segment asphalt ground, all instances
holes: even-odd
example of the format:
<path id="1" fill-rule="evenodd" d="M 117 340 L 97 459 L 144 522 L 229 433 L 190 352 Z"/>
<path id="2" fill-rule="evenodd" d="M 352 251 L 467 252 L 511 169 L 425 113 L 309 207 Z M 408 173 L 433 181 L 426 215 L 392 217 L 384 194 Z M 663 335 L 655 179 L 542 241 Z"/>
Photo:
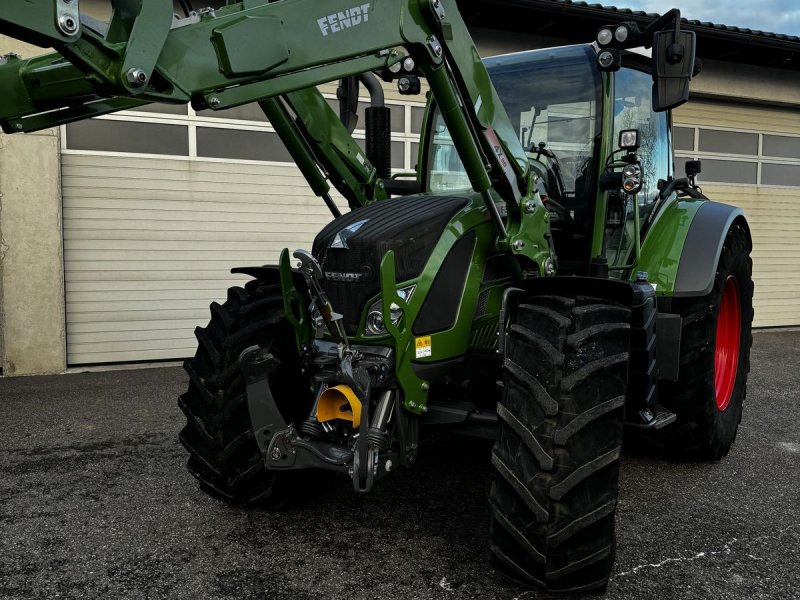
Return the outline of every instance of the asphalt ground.
<path id="1" fill-rule="evenodd" d="M 369 496 L 355 496 L 348 480 L 326 474 L 301 507 L 280 513 L 233 509 L 203 494 L 184 468 L 185 454 L 176 439 L 183 420 L 175 401 L 187 381 L 178 367 L 0 380 L 0 598 L 263 598 L 268 600 L 325 598 L 360 599 L 464 598 L 531 599 L 548 596 L 522 590 L 496 576 L 488 564 L 489 444 L 440 438 L 431 441 L 415 469 L 397 472 Z M 755 337 L 749 393 L 737 442 L 728 458 L 715 463 L 681 463 L 628 455 L 623 458 L 617 526 L 618 548 L 615 571 L 607 599 L 800 599 L 800 332 L 759 332 Z"/>

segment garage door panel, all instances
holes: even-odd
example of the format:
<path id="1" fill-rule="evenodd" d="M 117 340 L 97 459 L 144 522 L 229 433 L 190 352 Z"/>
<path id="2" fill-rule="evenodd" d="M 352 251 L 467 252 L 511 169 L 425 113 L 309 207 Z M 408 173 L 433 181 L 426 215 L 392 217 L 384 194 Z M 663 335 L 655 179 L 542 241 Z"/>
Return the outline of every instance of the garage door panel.
<path id="1" fill-rule="evenodd" d="M 288 207 L 284 210 L 277 206 L 274 214 L 265 214 L 266 207 L 261 210 L 240 211 L 210 210 L 191 210 L 181 211 L 166 207 L 162 209 L 135 209 L 108 207 L 87 208 L 75 207 L 69 207 L 65 205 L 65 210 L 69 209 L 71 219 L 98 219 L 115 221 L 120 220 L 148 220 L 175 223 L 201 221 L 211 224 L 216 222 L 224 224 L 245 221 L 252 223 L 274 224 L 281 214 L 294 215 L 293 211 Z M 320 218 L 310 219 L 301 217 L 301 222 L 318 222 Z M 184 229 L 187 227 L 178 227 Z"/>
<path id="2" fill-rule="evenodd" d="M 105 282 L 122 282 L 135 285 L 138 281 L 157 282 L 182 282 L 188 280 L 226 282 L 225 289 L 231 285 L 240 284 L 250 278 L 245 276 L 229 274 L 228 269 L 224 272 L 199 269 L 175 271 L 130 270 L 124 271 L 106 270 L 98 270 L 71 272 L 69 281 L 88 282 L 98 281 L 101 285 Z"/>
<path id="3" fill-rule="evenodd" d="M 101 308 L 103 313 L 120 311 L 141 312 L 150 312 L 155 316 L 159 315 L 167 302 L 159 299 L 141 300 L 125 298 L 121 300 L 93 301 L 79 300 L 71 300 L 68 312 L 72 314 L 87 313 L 98 314 Z M 203 311 L 207 309 L 211 298 L 197 298 L 181 299 L 177 298 L 169 300 L 170 310 L 186 310 Z"/>
<path id="4" fill-rule="evenodd" d="M 89 178 L 63 176 L 64 185 L 86 185 L 90 183 L 96 183 L 98 189 L 130 189 L 158 191 L 156 190 L 177 191 L 186 189 L 187 185 L 201 186 L 206 193 L 225 194 L 231 184 L 241 188 L 242 193 L 257 194 L 262 195 L 269 192 L 263 185 L 256 182 L 221 182 L 217 180 L 206 182 L 199 182 L 168 179 L 156 179 L 138 180 L 129 178 L 110 181 L 106 178 L 98 179 L 94 182 Z M 297 189 L 303 190 L 305 196 L 312 197 L 305 188 L 298 184 Z M 114 184 L 118 181 L 118 185 Z"/>
<path id="5" fill-rule="evenodd" d="M 299 234 L 266 233 L 259 242 L 241 242 L 242 248 L 238 252 L 239 242 L 233 241 L 219 241 L 203 242 L 203 249 L 197 249 L 198 241 L 192 242 L 185 240 L 170 241 L 161 239 L 139 240 L 71 240 L 75 244 L 73 260 L 79 261 L 101 259 L 115 261 L 137 262 L 143 260 L 154 260 L 175 261 L 176 270 L 184 260 L 195 262 L 199 260 L 226 260 L 231 259 L 266 262 L 263 253 L 266 244 L 277 244 L 282 248 L 286 243 L 296 241 Z"/>
<path id="6" fill-rule="evenodd" d="M 164 231 L 196 231 L 200 232 L 213 231 L 234 232 L 238 231 L 253 232 L 261 232 L 265 230 L 264 222 L 207 222 L 183 220 L 183 219 L 168 221 L 156 219 L 127 219 L 123 222 L 101 216 L 93 218 L 84 217 L 79 219 L 73 217 L 74 211 L 65 209 L 65 214 L 71 215 L 64 220 L 64 230 L 72 229 L 77 230 L 99 230 L 107 233 L 110 227 L 117 228 L 113 230 Z M 299 226 L 320 229 L 330 220 L 313 216 L 297 215 L 287 227 Z"/>
<path id="7" fill-rule="evenodd" d="M 725 103 L 697 99 L 693 100 L 674 111 L 674 121 L 676 125 L 692 125 L 730 128 L 735 129 L 742 128 L 745 123 L 748 130 L 800 134 L 800 118 L 796 109 L 780 107 Z"/>
<path id="8" fill-rule="evenodd" d="M 63 168 L 65 173 L 77 170 L 81 173 L 94 174 L 102 174 L 106 177 L 110 177 L 109 169 L 114 169 L 114 175 L 125 177 L 138 172 L 145 178 L 155 173 L 195 173 L 199 178 L 207 180 L 219 176 L 229 176 L 256 177 L 269 176 L 288 177 L 302 180 L 302 175 L 296 170 L 287 170 L 285 164 L 202 161 L 188 161 L 178 158 L 152 158 L 138 157 L 134 155 L 122 156 L 91 154 L 72 154 Z M 124 168 L 120 169 L 120 161 L 124 161 Z"/>
<path id="9" fill-rule="evenodd" d="M 712 199 L 742 208 L 747 215 L 753 238 L 754 326 L 787 326 L 800 325 L 800 291 L 795 284 L 794 272 L 800 261 L 800 187 L 765 185 L 734 185 L 716 182 L 704 182 L 702 173 L 699 179 L 706 195 Z M 693 100 L 676 111 L 674 116 L 676 125 L 698 127 L 682 133 L 680 154 L 693 155 L 701 159 L 744 161 L 753 166 L 760 165 L 763 183 L 764 169 L 772 168 L 778 163 L 800 169 L 800 157 L 775 159 L 762 153 L 762 149 L 772 133 L 781 135 L 780 141 L 795 140 L 800 149 L 800 135 L 800 114 L 797 110 L 771 106 L 746 105 L 706 100 Z M 740 158 L 729 154 L 715 155 L 709 150 L 708 142 L 721 137 L 740 134 L 758 142 L 755 150 L 747 150 L 739 144 L 716 151 L 743 153 Z"/>
<path id="10" fill-rule="evenodd" d="M 193 349 L 188 355 L 186 346 L 177 346 L 173 348 L 154 350 L 121 350 L 117 349 L 113 350 L 93 351 L 91 347 L 87 348 L 82 346 L 74 347 L 67 344 L 67 356 L 80 357 L 81 364 L 94 364 L 119 363 L 139 361 L 154 361 L 176 360 L 176 357 L 187 356 L 194 353 Z"/>
<path id="11" fill-rule="evenodd" d="M 117 322 L 140 322 L 147 327 L 150 321 L 156 320 L 173 321 L 191 321 L 203 325 L 208 321 L 209 313 L 207 306 L 203 308 L 189 309 L 175 309 L 163 308 L 159 310 L 127 310 L 111 311 L 107 310 L 83 311 L 67 311 L 67 320 L 76 323 L 106 323 L 113 324 Z M 222 300 L 222 298 L 212 297 L 208 299 L 209 303 L 213 300 Z M 114 330 L 109 327 L 109 331 Z"/>
<path id="12" fill-rule="evenodd" d="M 268 259 L 274 259 L 273 255 L 265 256 L 263 250 L 265 246 L 271 248 L 276 247 L 274 242 L 265 242 L 261 250 L 243 250 L 239 251 L 231 248 L 234 244 L 229 244 L 225 250 L 201 249 L 165 252 L 157 250 L 141 249 L 130 250 L 111 248 L 103 250 L 74 250 L 74 256 L 70 261 L 77 262 L 105 263 L 110 262 L 126 263 L 140 268 L 142 262 L 151 262 L 171 264 L 173 269 L 180 264 L 186 262 L 199 266 L 203 264 L 215 263 L 225 265 L 231 265 L 242 260 L 249 264 L 263 264 Z"/>
<path id="13" fill-rule="evenodd" d="M 157 337 L 152 337 L 140 340 L 131 339 L 125 340 L 125 351 L 144 351 L 155 350 L 178 349 L 190 346 L 196 345 L 196 341 L 191 333 L 180 338 L 170 339 L 164 339 Z M 88 351 L 96 353 L 103 352 L 113 352 L 119 350 L 119 340 L 112 340 L 107 342 L 103 341 L 80 343 L 71 342 L 69 345 L 74 349 L 84 349 Z"/>
<path id="14" fill-rule="evenodd" d="M 136 342 L 154 340 L 180 340 L 184 342 L 192 336 L 187 336 L 188 329 L 183 328 L 161 329 L 145 329 L 137 328 L 124 331 L 106 331 L 74 333 L 71 343 L 76 346 L 80 345 L 102 343 L 113 343 L 121 341 L 132 342 Z"/>
<path id="15" fill-rule="evenodd" d="M 183 217 L 192 220 L 205 220 L 219 214 L 231 215 L 233 221 L 238 220 L 235 215 L 262 215 L 268 209 L 275 222 L 293 216 L 299 211 L 318 215 L 330 221 L 331 215 L 327 208 L 315 201 L 313 206 L 307 206 L 303 202 L 282 204 L 278 203 L 274 204 L 268 202 L 261 198 L 256 202 L 240 203 L 226 203 L 218 199 L 216 202 L 172 201 L 166 202 L 156 196 L 148 199 L 137 199 L 133 200 L 121 199 L 83 199 L 75 201 L 70 205 L 70 209 L 92 209 L 104 211 L 111 210 L 125 210 L 148 211 L 156 218 L 163 212 L 171 213 L 180 212 L 184 213 Z"/>
<path id="16" fill-rule="evenodd" d="M 152 161 L 146 158 L 141 164 L 134 163 L 123 170 L 114 174 L 114 180 L 152 180 L 169 179 L 189 181 L 196 183 L 223 181 L 238 183 L 242 177 L 261 177 L 263 173 L 277 181 L 290 181 L 299 186 L 304 180 L 302 174 L 295 170 L 286 170 L 284 165 L 275 165 L 263 164 L 249 168 L 243 164 L 204 162 L 190 163 L 180 160 L 164 160 L 155 165 L 146 166 Z M 74 161 L 64 166 L 63 173 L 66 176 L 85 178 L 111 179 L 109 171 L 117 157 L 105 161 L 92 159 L 85 161 Z"/>
<path id="17" fill-rule="evenodd" d="M 259 253 L 259 259 L 249 259 L 217 261 L 185 261 L 181 266 L 181 271 L 188 273 L 195 271 L 204 272 L 210 269 L 216 280 L 230 271 L 233 266 L 259 265 L 277 262 L 278 258 L 283 247 L 278 244 L 271 250 L 267 247 L 264 252 Z M 66 260 L 63 267 L 72 271 L 104 272 L 109 270 L 138 272 L 142 267 L 142 263 L 111 260 Z M 149 261 L 147 266 L 150 271 L 165 271 L 170 274 L 176 270 L 176 263 L 167 258 Z"/>
<path id="18" fill-rule="evenodd" d="M 135 230 L 122 230 L 118 229 L 108 233 L 104 236 L 99 232 L 93 235 L 91 239 L 86 239 L 86 235 L 82 229 L 69 228 L 65 230 L 63 237 L 80 249 L 98 248 L 105 244 L 114 242 L 113 246 L 119 248 L 142 242 L 148 242 L 148 246 L 153 247 L 157 244 L 175 244 L 180 245 L 186 243 L 196 244 L 197 236 L 196 230 L 187 230 L 181 231 L 171 230 L 166 232 Z M 248 244 L 260 244 L 267 240 L 277 241 L 283 239 L 279 236 L 285 236 L 287 240 L 296 240 L 298 233 L 307 234 L 308 227 L 301 224 L 281 225 L 279 233 L 265 230 L 254 232 L 230 231 L 204 231 L 203 236 L 204 242 L 209 245 L 217 245 L 228 243 L 242 244 L 246 248 Z"/>
<path id="19" fill-rule="evenodd" d="M 321 200 L 307 194 L 307 190 L 301 186 L 275 185 L 271 183 L 269 187 L 253 192 L 241 192 L 232 198 L 222 198 L 219 192 L 205 191 L 192 192 L 191 197 L 192 202 L 213 202 L 218 203 L 222 201 L 233 204 L 244 203 L 268 199 L 271 203 L 295 205 L 306 203 L 305 195 L 309 197 L 309 206 L 316 206 L 322 209 L 327 210 Z M 88 187 L 82 182 L 74 188 L 76 196 L 72 201 L 80 199 L 110 199 L 133 200 L 151 200 L 155 194 L 153 189 L 144 188 Z M 185 189 L 166 189 L 160 188 L 157 192 L 159 200 L 166 201 L 179 201 L 186 200 L 188 196 Z"/>
<path id="20" fill-rule="evenodd" d="M 221 287 L 214 290 L 198 288 L 180 289 L 181 288 L 155 289 L 95 290 L 77 290 L 72 286 L 66 297 L 68 303 L 77 305 L 81 303 L 102 302 L 117 302 L 130 301 L 140 303 L 152 302 L 179 301 L 196 299 L 200 292 L 207 292 L 212 297 L 220 296 Z M 202 306 L 209 304 L 205 302 Z"/>
<path id="21" fill-rule="evenodd" d="M 249 278 L 228 273 L 232 267 L 276 263 L 282 248 L 310 247 L 314 234 L 332 219 L 325 205 L 311 194 L 294 166 L 249 165 L 103 156 L 89 156 L 67 153 L 63 155 L 64 243 L 68 362 L 73 364 L 172 359 L 193 355 L 196 345 L 192 330 L 208 321 L 210 301 L 224 301 L 227 288 L 245 282 Z"/>
<path id="22" fill-rule="evenodd" d="M 73 336 L 78 336 L 78 342 L 82 334 L 95 334 L 108 333 L 118 335 L 120 340 L 124 340 L 131 332 L 140 332 L 144 334 L 164 331 L 176 337 L 185 336 L 187 331 L 193 331 L 199 320 L 210 317 L 207 309 L 203 315 L 193 313 L 192 318 L 184 319 L 167 319 L 156 316 L 145 322 L 138 320 L 90 321 L 86 322 L 76 321 L 72 324 L 71 332 Z"/>
<path id="23" fill-rule="evenodd" d="M 245 279 L 238 283 L 231 280 L 211 280 L 153 281 L 140 281 L 132 282 L 126 281 L 72 282 L 68 293 L 74 295 L 76 300 L 92 298 L 88 296 L 84 298 L 80 295 L 103 294 L 116 294 L 121 297 L 133 292 L 140 294 L 157 293 L 184 293 L 196 295 L 203 292 L 214 295 L 218 295 L 233 284 L 244 283 Z"/>

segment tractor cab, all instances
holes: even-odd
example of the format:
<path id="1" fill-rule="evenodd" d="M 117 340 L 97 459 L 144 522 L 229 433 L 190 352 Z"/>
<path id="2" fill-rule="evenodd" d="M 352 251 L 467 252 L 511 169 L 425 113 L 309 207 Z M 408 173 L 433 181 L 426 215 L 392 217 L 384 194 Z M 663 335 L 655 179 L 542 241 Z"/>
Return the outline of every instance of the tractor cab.
<path id="1" fill-rule="evenodd" d="M 652 80 L 648 58 L 626 52 L 626 66 L 615 72 L 603 73 L 597 69 L 597 49 L 591 45 L 579 45 L 518 53 L 490 58 L 485 63 L 502 102 L 528 156 L 540 197 L 550 213 L 550 226 L 559 259 L 559 272 L 569 274 L 587 274 L 592 256 L 592 240 L 595 230 L 598 195 L 603 193 L 599 181 L 609 157 L 619 150 L 619 136 L 622 131 L 638 130 L 638 145 L 636 151 L 642 166 L 642 189 L 636 196 L 639 220 L 646 225 L 657 204 L 659 180 L 667 180 L 672 174 L 669 116 L 667 112 L 655 112 L 652 107 Z M 433 106 L 426 129 L 429 142 L 423 145 L 423 180 L 428 190 L 436 192 L 469 189 L 470 182 L 439 111 Z M 607 214 L 599 217 L 605 221 L 606 257 L 613 275 L 629 262 L 634 243 L 635 213 L 632 197 L 610 189 Z"/>

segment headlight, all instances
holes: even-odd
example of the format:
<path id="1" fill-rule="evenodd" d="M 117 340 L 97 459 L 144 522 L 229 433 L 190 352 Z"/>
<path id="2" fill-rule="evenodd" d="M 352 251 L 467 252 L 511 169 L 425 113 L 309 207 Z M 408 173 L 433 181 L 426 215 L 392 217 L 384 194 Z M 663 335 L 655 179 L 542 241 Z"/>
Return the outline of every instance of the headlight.
<path id="1" fill-rule="evenodd" d="M 599 45 L 604 46 L 608 45 L 612 41 L 613 37 L 613 34 L 610 28 L 603 28 L 598 32 L 597 39 Z"/>
<path id="2" fill-rule="evenodd" d="M 602 51 L 598 56 L 598 61 L 600 66 L 604 68 L 610 68 L 613 64 L 614 60 L 614 56 L 612 52 L 608 51 Z"/>
<path id="3" fill-rule="evenodd" d="M 622 175 L 623 181 L 622 186 L 626 193 L 633 194 L 638 193 L 642 187 L 642 175 L 641 168 L 639 164 L 634 163 L 626 166 L 623 170 Z"/>
<path id="4" fill-rule="evenodd" d="M 384 321 L 382 307 L 383 301 L 380 299 L 373 303 L 369 308 L 365 324 L 365 331 L 366 335 L 385 335 L 387 332 Z M 398 325 L 404 313 L 397 304 L 392 303 L 390 307 L 390 314 L 393 325 Z M 410 300 L 416 288 L 416 284 L 398 290 L 397 293 L 406 303 Z"/>
<path id="5" fill-rule="evenodd" d="M 620 131 L 618 145 L 620 149 L 628 150 L 632 151 L 638 149 L 639 145 L 639 141 L 638 137 L 639 133 L 638 129 L 629 129 Z"/>

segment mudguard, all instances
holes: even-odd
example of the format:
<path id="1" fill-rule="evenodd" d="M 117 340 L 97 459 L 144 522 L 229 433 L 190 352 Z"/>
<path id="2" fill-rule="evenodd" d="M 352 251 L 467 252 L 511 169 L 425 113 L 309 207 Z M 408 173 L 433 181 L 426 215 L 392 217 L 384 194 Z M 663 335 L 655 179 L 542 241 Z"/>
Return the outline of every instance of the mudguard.
<path id="1" fill-rule="evenodd" d="M 711 291 L 718 262 L 727 233 L 734 222 L 739 222 L 746 230 L 750 241 L 750 229 L 743 211 L 736 207 L 708 200 L 681 199 L 672 203 L 665 208 L 648 231 L 642 247 L 641 257 L 630 277 L 635 278 L 637 271 L 647 272 L 649 282 L 655 286 L 658 297 L 682 297 L 703 296 Z"/>
<path id="2" fill-rule="evenodd" d="M 658 297 L 658 357 L 659 379 L 677 381 L 679 374 L 682 322 L 680 315 L 672 313 L 672 298 L 704 296 L 711 293 L 721 252 L 728 232 L 734 223 L 740 223 L 747 232 L 748 242 L 752 248 L 752 240 L 749 225 L 741 209 L 721 203 L 707 200 L 682 199 L 668 205 L 648 232 L 642 250 L 642 256 L 635 271 L 646 271 L 650 282 L 656 289 Z"/>
<path id="3" fill-rule="evenodd" d="M 708 201 L 702 204 L 691 223 L 684 244 L 679 265 L 677 269 L 673 297 L 687 297 L 704 296 L 711 292 L 718 263 L 727 234 L 733 224 L 738 221 L 746 230 L 750 249 L 753 248 L 749 225 L 742 209 L 721 203 Z"/>
<path id="4" fill-rule="evenodd" d="M 256 279 L 271 283 L 280 283 L 280 272 L 279 265 L 263 265 L 259 266 L 245 266 L 233 268 L 229 271 L 233 274 L 240 274 L 247 275 Z M 307 289 L 305 280 L 300 272 L 296 269 L 292 269 L 292 278 L 296 287 L 304 292 Z"/>

